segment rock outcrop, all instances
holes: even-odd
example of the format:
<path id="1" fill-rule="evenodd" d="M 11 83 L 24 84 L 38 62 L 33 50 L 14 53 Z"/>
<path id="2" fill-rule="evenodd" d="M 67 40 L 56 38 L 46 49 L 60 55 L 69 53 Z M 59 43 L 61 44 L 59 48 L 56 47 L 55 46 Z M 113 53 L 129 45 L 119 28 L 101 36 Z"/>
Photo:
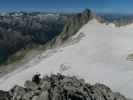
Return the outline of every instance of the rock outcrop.
<path id="1" fill-rule="evenodd" d="M 38 77 L 40 81 L 37 84 L 35 80 L 30 81 L 26 81 L 24 87 L 18 86 L 14 86 L 10 91 L 6 93 L 7 92 L 0 92 L 0 98 L 4 98 L 2 99 L 0 99 L 1 100 L 129 100 L 119 93 L 112 92 L 112 90 L 106 86 L 102 84 L 96 83 L 98 84 L 92 85 L 91 85 L 85 82 L 84 79 L 79 79 L 74 76 L 73 77 L 67 76 L 65 76 L 60 74 L 54 75 L 54 74 L 50 76 L 46 76 L 42 78 L 39 78 L 39 75 Z M 37 77 L 38 76 L 34 76 L 33 78 Z"/>
<path id="2" fill-rule="evenodd" d="M 0 91 L 0 100 L 11 100 L 11 95 L 8 93 L 10 92 Z"/>
<path id="3" fill-rule="evenodd" d="M 85 9 L 82 13 L 74 14 L 74 15 L 69 17 L 67 22 L 63 30 L 59 36 L 55 39 L 55 44 L 59 44 L 57 45 L 61 44 L 68 39 L 68 38 L 77 33 L 78 30 L 90 20 L 95 17 L 95 14 L 88 9 Z"/>

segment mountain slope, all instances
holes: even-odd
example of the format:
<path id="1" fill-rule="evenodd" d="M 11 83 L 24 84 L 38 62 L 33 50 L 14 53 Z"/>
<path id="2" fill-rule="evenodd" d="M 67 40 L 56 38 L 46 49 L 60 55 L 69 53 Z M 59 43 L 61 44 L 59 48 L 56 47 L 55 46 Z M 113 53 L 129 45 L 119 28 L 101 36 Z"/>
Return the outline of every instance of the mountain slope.
<path id="1" fill-rule="evenodd" d="M 33 12 L 29 13 L 25 12 L 13 12 L 5 13 L 4 15 L 0 13 L 0 38 L 1 36 L 0 40 L 0 72 L 1 70 L 0 76 L 10 72 L 15 69 L 22 66 L 20 65 L 29 61 L 26 60 L 30 60 L 31 57 L 36 56 L 36 54 L 37 53 L 41 53 L 40 50 L 43 51 L 47 49 L 59 46 L 64 43 L 67 39 L 73 35 L 85 24 L 91 19 L 93 18 L 92 12 L 87 9 L 82 12 L 76 13 L 65 13 L 67 14 L 59 13 L 51 13 Z M 34 51 L 36 52 L 35 54 L 31 52 Z M 32 54 L 30 57 L 29 54 L 32 53 Z M 11 32 L 6 32 L 9 31 Z"/>
<path id="2" fill-rule="evenodd" d="M 8 59 L 11 55 L 22 49 L 28 48 L 32 48 L 37 45 L 45 44 L 46 43 L 61 33 L 64 26 L 67 20 L 67 17 L 72 15 L 67 14 L 53 13 L 35 12 L 6 12 L 3 14 L 4 13 L 0 13 L 0 63 L 2 63 Z"/>
<path id="3" fill-rule="evenodd" d="M 36 59 L 38 59 L 42 62 L 37 63 L 33 60 L 26 65 L 33 66 L 29 68 L 24 70 L 20 69 L 15 71 L 8 75 L 0 79 L 0 89 L 7 90 L 8 90 L 16 84 L 21 85 L 23 85 L 25 81 L 31 79 L 32 76 L 37 72 L 38 72 L 44 75 L 45 74 L 60 72 L 67 75 L 76 75 L 79 77 L 86 78 L 84 79 L 91 83 L 97 83 L 95 82 L 101 83 L 107 85 L 113 89 L 115 91 L 121 92 L 122 93 L 126 96 L 132 98 L 133 98 L 132 94 L 133 84 L 132 86 L 133 78 L 133 72 L 132 74 L 133 66 L 132 68 L 133 62 L 129 62 L 126 60 L 127 54 L 129 54 L 133 49 L 132 42 L 133 44 L 133 36 L 132 32 L 133 24 L 126 26 L 118 28 L 115 27 L 114 24 L 109 24 L 108 26 L 104 24 L 100 24 L 99 22 L 95 20 L 91 20 L 79 30 L 76 35 L 70 38 L 62 47 L 51 50 L 49 50 Z M 82 36 L 81 40 L 77 41 L 81 35 Z"/>

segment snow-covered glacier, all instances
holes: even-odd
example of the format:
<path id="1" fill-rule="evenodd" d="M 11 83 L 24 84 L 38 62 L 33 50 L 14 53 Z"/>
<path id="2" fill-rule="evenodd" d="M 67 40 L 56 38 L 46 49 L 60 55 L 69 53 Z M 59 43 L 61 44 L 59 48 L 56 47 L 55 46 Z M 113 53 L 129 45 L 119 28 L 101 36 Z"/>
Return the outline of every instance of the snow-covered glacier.
<path id="1" fill-rule="evenodd" d="M 126 60 L 127 55 L 133 52 L 133 24 L 130 24 L 126 26 L 119 27 L 115 27 L 114 23 L 108 25 L 99 23 L 97 20 L 94 19 L 90 21 L 79 30 L 76 35 L 70 38 L 65 44 L 58 48 L 57 48 L 45 52 L 37 58 L 41 60 L 37 64 L 33 59 L 32 63 L 30 62 L 31 67 L 21 70 L 20 69 L 13 72 L 8 75 L 1 78 L 0 81 L 0 89 L 3 90 L 8 90 L 15 85 L 23 85 L 25 81 L 31 79 L 33 75 L 37 72 L 42 74 L 42 75 L 54 73 L 61 72 L 66 75 L 75 75 L 79 77 L 83 78 L 90 83 L 94 84 L 95 83 L 102 83 L 108 86 L 114 91 L 120 92 L 126 96 L 130 98 L 133 98 L 132 91 L 133 93 L 133 62 L 129 61 Z M 82 34 L 84 36 L 79 40 L 81 41 L 73 42 Z M 43 58 L 44 55 L 51 55 L 47 57 Z M 50 54 L 45 54 L 48 53 Z M 62 69 L 60 68 L 63 67 Z"/>

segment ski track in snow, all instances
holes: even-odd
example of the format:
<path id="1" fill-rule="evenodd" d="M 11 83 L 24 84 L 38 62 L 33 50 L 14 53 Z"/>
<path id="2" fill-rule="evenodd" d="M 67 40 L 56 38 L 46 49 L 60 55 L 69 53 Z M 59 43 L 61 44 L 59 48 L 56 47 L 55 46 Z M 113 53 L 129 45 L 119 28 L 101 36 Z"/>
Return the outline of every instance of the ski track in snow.
<path id="1" fill-rule="evenodd" d="M 129 61 L 126 60 L 127 55 L 133 52 L 133 24 L 121 27 L 115 27 L 114 24 L 105 25 L 98 22 L 94 19 L 92 20 L 82 27 L 76 35 L 72 37 L 73 39 L 77 37 L 80 33 L 84 33 L 85 35 L 79 42 L 72 45 L 64 46 L 66 47 L 61 47 L 54 53 L 48 52 L 51 56 L 47 57 L 43 57 L 46 53 L 42 54 L 41 61 L 37 62 L 33 60 L 26 65 L 32 66 L 31 67 L 24 69 L 19 69 L 5 76 L 0 79 L 0 90 L 8 90 L 17 84 L 18 85 L 23 85 L 25 81 L 26 80 L 30 80 L 35 73 L 38 72 L 42 74 L 42 75 L 54 73 L 60 72 L 59 71 L 62 64 L 69 66 L 71 67 L 65 71 L 63 71 L 63 74 L 68 75 L 75 75 L 81 78 L 83 78 L 88 82 L 92 84 L 97 83 L 97 82 L 102 83 L 108 86 L 114 91 L 119 92 L 130 98 L 133 98 L 132 91 L 133 93 L 133 62 Z"/>

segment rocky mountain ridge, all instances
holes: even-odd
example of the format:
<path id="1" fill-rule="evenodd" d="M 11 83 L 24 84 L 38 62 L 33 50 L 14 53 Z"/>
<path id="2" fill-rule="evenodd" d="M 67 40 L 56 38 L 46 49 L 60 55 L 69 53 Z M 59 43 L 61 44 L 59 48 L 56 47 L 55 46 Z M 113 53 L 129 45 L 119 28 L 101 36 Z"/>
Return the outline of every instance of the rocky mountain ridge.
<path id="1" fill-rule="evenodd" d="M 108 24 L 111 23 L 115 24 L 116 27 L 119 27 L 131 24 L 133 23 L 133 15 L 131 14 L 120 14 L 106 13 L 98 13 L 96 17 L 97 20 L 99 20 L 99 22 Z"/>
<path id="2" fill-rule="evenodd" d="M 28 81 L 25 82 L 24 87 L 19 86 L 17 85 L 13 87 L 10 91 L 0 91 L 1 96 L 0 97 L 1 100 L 130 100 L 128 99 L 119 93 L 112 92 L 112 90 L 106 86 L 98 83 L 94 85 L 91 85 L 87 83 L 82 79 L 77 79 L 74 75 L 74 77 L 65 76 L 60 74 L 56 74 L 58 75 L 45 76 L 42 78 L 39 77 L 39 75 L 35 75 L 32 80 Z M 70 37 L 73 36 L 78 29 L 77 27 L 83 27 L 81 26 L 87 22 L 85 21 L 88 21 L 94 17 L 89 17 L 93 15 L 94 14 L 91 14 L 89 10 L 86 10 L 84 14 L 79 14 L 80 18 L 79 16 L 77 20 L 76 18 L 78 17 L 73 17 L 73 20 L 70 21 L 68 25 L 67 23 L 66 25 L 63 32 L 52 40 L 51 44 L 52 46 L 56 44 L 59 45 L 65 41 Z M 73 24 L 73 23 L 77 23 L 78 24 Z M 67 27 L 70 26 L 72 27 Z M 86 43 L 88 43 L 87 41 Z"/>
<path id="3" fill-rule="evenodd" d="M 130 100 L 128 99 L 119 93 L 114 92 L 113 93 L 111 89 L 104 85 L 98 83 L 94 85 L 91 85 L 85 82 L 84 79 L 79 79 L 74 76 L 70 77 L 71 76 L 65 76 L 58 73 L 57 75 L 55 74 L 50 75 L 52 76 L 45 76 L 42 78 L 38 77 L 41 75 L 37 74 L 34 77 L 33 75 L 32 81 L 29 80 L 25 82 L 24 87 L 18 86 L 17 85 L 15 86 L 9 91 L 8 92 L 0 91 L 0 100 Z"/>
<path id="4" fill-rule="evenodd" d="M 23 48 L 30 48 L 34 47 L 34 45 L 47 45 L 45 46 L 47 48 L 52 45 L 53 46 L 62 43 L 77 32 L 79 29 L 91 19 L 92 19 L 92 12 L 89 10 L 87 9 L 80 13 L 70 14 L 63 14 L 53 13 L 51 14 L 35 12 L 31 13 L 21 12 L 3 13 L 0 14 L 0 56 L 0 60 L 2 63 L 5 58 L 6 60 L 8 56 L 16 52 L 21 50 Z M 46 44 L 51 44 L 49 45 Z"/>
<path id="5" fill-rule="evenodd" d="M 70 37 L 76 34 L 79 29 L 89 21 L 94 18 L 95 18 L 95 14 L 90 10 L 89 9 L 85 9 L 82 13 L 79 13 L 74 15 L 70 17 L 69 18 L 65 26 L 64 27 L 64 28 L 60 35 L 56 38 L 55 43 L 56 44 L 61 44 Z"/>

